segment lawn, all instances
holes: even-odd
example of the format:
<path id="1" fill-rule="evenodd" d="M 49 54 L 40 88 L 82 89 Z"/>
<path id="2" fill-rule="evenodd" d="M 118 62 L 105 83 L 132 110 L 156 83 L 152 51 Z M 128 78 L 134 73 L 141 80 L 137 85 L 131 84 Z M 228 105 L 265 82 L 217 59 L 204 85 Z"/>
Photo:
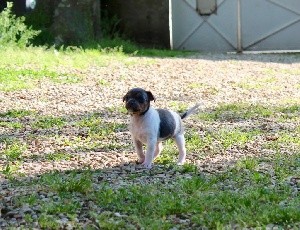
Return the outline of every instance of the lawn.
<path id="1" fill-rule="evenodd" d="M 1 49 L 0 73 L 0 229 L 7 229 L 225 229 L 300 229 L 300 74 L 300 55 L 244 55 L 202 54 L 173 51 L 145 50 L 134 52 L 132 47 L 127 51 L 127 47 L 87 49 L 72 47 L 60 50 L 30 47 L 26 49 Z M 199 101 L 203 104 L 201 111 L 184 122 L 186 127 L 187 164 L 180 166 L 175 165 L 178 153 L 173 140 L 164 142 L 164 150 L 150 171 L 135 164 L 136 157 L 127 126 L 129 118 L 122 103 L 122 97 L 129 88 L 137 86 L 150 89 L 156 97 L 155 107 L 167 107 L 181 113 Z"/>

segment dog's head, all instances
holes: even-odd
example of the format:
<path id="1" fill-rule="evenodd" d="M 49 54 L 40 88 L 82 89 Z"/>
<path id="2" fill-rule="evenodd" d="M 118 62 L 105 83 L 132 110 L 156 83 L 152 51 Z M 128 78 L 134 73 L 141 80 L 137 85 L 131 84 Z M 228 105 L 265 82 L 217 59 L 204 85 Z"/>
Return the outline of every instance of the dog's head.
<path id="1" fill-rule="evenodd" d="M 138 88 L 134 88 L 130 90 L 129 90 L 123 98 L 123 102 L 127 103 L 125 105 L 125 106 L 127 110 L 130 114 L 138 115 L 142 115 L 146 113 L 150 106 L 150 101 L 155 101 L 155 99 L 151 92 L 149 91 L 145 91 L 144 89 Z"/>

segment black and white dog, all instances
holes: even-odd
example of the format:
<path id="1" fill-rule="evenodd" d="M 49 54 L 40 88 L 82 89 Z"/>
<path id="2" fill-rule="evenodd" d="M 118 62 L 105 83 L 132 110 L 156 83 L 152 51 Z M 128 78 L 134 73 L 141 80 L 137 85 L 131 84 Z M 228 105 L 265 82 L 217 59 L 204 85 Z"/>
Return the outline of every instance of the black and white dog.
<path id="1" fill-rule="evenodd" d="M 153 160 L 162 152 L 162 141 L 163 141 L 169 138 L 173 138 L 178 146 L 179 154 L 178 164 L 184 164 L 186 156 L 186 152 L 184 134 L 184 129 L 181 121 L 197 111 L 199 104 L 197 104 L 182 115 L 181 116 L 174 111 L 163 109 L 155 109 L 150 105 L 150 101 L 155 101 L 153 94 L 149 91 L 139 88 L 133 88 L 127 92 L 127 94 L 123 97 L 123 101 L 127 110 L 131 116 L 130 129 L 133 141 L 138 157 L 138 162 L 143 164 L 147 168 L 151 168 Z M 146 153 L 143 152 L 143 144 L 147 145 Z"/>

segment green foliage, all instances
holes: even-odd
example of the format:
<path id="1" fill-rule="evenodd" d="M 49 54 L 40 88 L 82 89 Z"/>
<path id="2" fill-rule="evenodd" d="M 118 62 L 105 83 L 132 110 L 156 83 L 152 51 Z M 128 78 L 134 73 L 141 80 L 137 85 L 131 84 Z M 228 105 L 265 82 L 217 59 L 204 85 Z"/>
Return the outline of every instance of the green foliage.
<path id="1" fill-rule="evenodd" d="M 270 117 L 274 112 L 272 109 L 264 106 L 258 105 L 249 105 L 241 103 L 236 103 L 238 104 L 225 104 L 221 105 L 214 109 L 210 112 L 201 113 L 199 114 L 199 118 L 207 121 L 214 121 L 218 120 L 223 121 L 233 121 L 249 119 L 254 119 L 258 117 Z"/>
<path id="2" fill-rule="evenodd" d="M 36 31 L 32 29 L 27 27 L 24 22 L 26 18 L 22 17 L 16 17 L 16 16 L 12 14 L 12 3 L 7 2 L 7 6 L 0 14 L 0 47 L 16 46 L 22 48 L 24 48 L 29 45 L 31 40 L 40 33 L 40 31 Z"/>
<path id="3" fill-rule="evenodd" d="M 163 226 L 168 223 L 175 227 L 175 223 L 170 222 L 173 215 L 180 217 L 188 216 L 195 227 L 200 226 L 211 229 L 215 229 L 219 226 L 228 227 L 233 223 L 240 228 L 245 227 L 260 227 L 265 226 L 272 222 L 283 226 L 287 224 L 300 219 L 300 215 L 296 204 L 300 200 L 296 197 L 290 197 L 290 191 L 286 186 L 279 194 L 276 188 L 251 187 L 245 186 L 237 192 L 226 189 L 220 189 L 224 184 L 224 182 L 218 182 L 218 177 L 207 180 L 196 176 L 188 180 L 177 181 L 173 188 L 162 187 L 158 185 L 134 186 L 124 189 L 119 189 L 114 191 L 109 188 L 104 188 L 97 192 L 97 201 L 99 205 L 107 210 L 121 213 L 125 216 L 129 215 L 137 217 L 139 223 L 143 226 L 152 221 L 157 221 Z M 289 203 L 283 207 L 281 203 L 288 199 Z M 242 172 L 237 172 L 229 178 L 231 179 Z M 246 175 L 242 174 L 248 178 L 244 183 L 250 178 Z"/>
<path id="4" fill-rule="evenodd" d="M 26 117 L 27 116 L 34 115 L 35 113 L 36 112 L 25 110 L 10 110 L 4 113 L 0 113 L 0 117 L 18 118 Z"/>
<path id="5" fill-rule="evenodd" d="M 0 149 L 0 161 L 2 157 L 3 160 L 4 158 L 4 163 L 2 167 L 1 169 L 0 167 L 0 172 L 7 176 L 8 178 L 12 178 L 15 173 L 17 173 L 18 170 L 21 164 L 22 156 L 24 152 L 27 148 L 25 144 L 22 144 L 17 141 L 5 141 L 5 148 L 1 151 Z"/>
<path id="6" fill-rule="evenodd" d="M 284 121 L 297 118 L 300 110 L 299 104 L 294 104 L 281 107 L 260 105 L 254 105 L 242 103 L 235 103 L 233 104 L 222 104 L 215 108 L 209 111 L 202 112 L 198 114 L 198 118 L 202 120 L 209 121 L 238 121 L 250 119 L 254 120 L 264 118 L 270 118 L 272 117 L 277 118 L 282 121 Z"/>
<path id="7" fill-rule="evenodd" d="M 56 152 L 54 153 L 50 153 L 45 156 L 46 159 L 52 161 L 56 161 L 69 160 L 71 159 L 71 155 L 67 153 L 60 152 Z"/>
<path id="8" fill-rule="evenodd" d="M 60 229 L 60 225 L 56 219 L 53 215 L 42 214 L 39 218 L 38 221 L 39 224 L 42 229 Z"/>
<path id="9" fill-rule="evenodd" d="M 37 121 L 33 124 L 32 123 L 33 128 L 42 129 L 47 129 L 55 127 L 63 127 L 65 125 L 66 121 L 62 118 L 57 117 L 45 116 L 46 117 L 42 117 Z"/>
<path id="10" fill-rule="evenodd" d="M 0 66 L 0 90 L 3 91 L 14 91 L 22 89 L 34 87 L 40 79 L 47 78 L 53 81 L 53 82 L 64 83 L 75 83 L 81 80 L 78 77 L 70 75 L 65 74 L 61 74 L 57 72 L 53 71 L 50 71 L 46 69 L 39 70 L 27 69 L 21 69 L 1 68 Z"/>
<path id="11" fill-rule="evenodd" d="M 18 122 L 1 122 L 0 120 L 0 127 L 8 128 L 13 129 L 20 129 L 24 126 L 20 123 Z"/>
<path id="12" fill-rule="evenodd" d="M 78 209 L 79 209 L 80 205 L 78 201 L 73 201 L 67 198 L 60 200 L 57 202 L 45 202 L 42 206 L 42 212 L 50 215 L 54 215 L 58 213 L 62 213 L 75 214 Z"/>
<path id="13" fill-rule="evenodd" d="M 91 175 L 89 171 L 86 171 L 86 172 L 78 174 L 75 172 L 71 172 L 69 175 L 63 176 L 57 172 L 52 173 L 48 174 L 44 174 L 41 179 L 41 182 L 52 190 L 56 192 L 64 194 L 65 193 L 78 193 L 87 194 L 92 188 L 92 186 Z"/>

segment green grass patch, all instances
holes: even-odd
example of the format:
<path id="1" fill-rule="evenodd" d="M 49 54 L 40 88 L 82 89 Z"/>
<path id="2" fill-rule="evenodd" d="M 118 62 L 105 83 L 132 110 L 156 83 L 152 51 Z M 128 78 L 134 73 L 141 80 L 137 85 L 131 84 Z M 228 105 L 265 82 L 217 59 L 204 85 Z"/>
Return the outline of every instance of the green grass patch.
<path id="1" fill-rule="evenodd" d="M 252 140 L 258 135 L 261 133 L 259 130 L 245 131 L 240 129 L 226 130 L 228 129 L 223 129 L 217 132 L 215 137 L 218 142 L 222 145 L 224 149 L 227 149 L 233 146 L 243 146 L 248 142 Z"/>
<path id="2" fill-rule="evenodd" d="M 178 112 L 179 113 L 183 113 L 187 111 L 188 107 L 186 103 L 178 101 L 171 101 L 168 106 L 171 109 Z"/>
<path id="3" fill-rule="evenodd" d="M 69 160 L 71 159 L 71 155 L 67 153 L 61 152 L 56 152 L 54 153 L 50 153 L 45 156 L 45 159 L 51 161 L 56 161 Z"/>
<path id="4" fill-rule="evenodd" d="M 48 116 L 44 116 L 46 117 L 39 117 L 37 121 L 36 121 L 32 124 L 32 128 L 39 129 L 49 129 L 55 127 L 61 128 L 62 127 L 65 125 L 66 125 L 66 120 L 64 118 Z"/>
<path id="5" fill-rule="evenodd" d="M 12 144 L 8 144 L 4 150 L 0 152 L 2 156 L 3 157 L 9 161 L 11 161 L 20 160 L 22 157 L 22 155 L 27 148 L 26 145 L 19 143 L 14 143 Z"/>
<path id="6" fill-rule="evenodd" d="M 99 43 L 96 43 L 85 46 L 88 49 L 93 49 L 97 47 L 101 50 L 105 51 L 106 50 L 110 51 L 109 50 L 113 48 L 118 49 L 122 52 L 128 55 L 144 56 L 151 57 L 158 57 L 162 58 L 167 57 L 184 57 L 189 56 L 195 53 L 196 52 L 186 51 L 171 50 L 163 49 L 149 48 L 145 48 L 134 43 L 128 40 L 116 37 L 117 38 L 111 39 L 105 39 L 107 38 L 102 39 Z"/>
<path id="7" fill-rule="evenodd" d="M 60 227 L 60 223 L 58 222 L 56 217 L 52 215 L 43 214 L 39 217 L 38 222 L 39 224 L 42 229 L 59 229 Z"/>
<path id="8" fill-rule="evenodd" d="M 0 119 L 1 117 L 16 118 L 22 118 L 28 116 L 32 116 L 36 114 L 34 111 L 22 110 L 9 110 L 9 111 L 2 113 L 0 113 Z"/>
<path id="9" fill-rule="evenodd" d="M 210 146 L 214 140 L 214 138 L 212 134 L 208 132 L 206 132 L 202 135 L 200 137 L 200 134 L 195 131 L 188 131 L 185 136 L 186 140 L 186 146 L 188 151 L 191 152 L 197 152 L 202 151 Z"/>
<path id="10" fill-rule="evenodd" d="M 86 128 L 88 129 L 88 133 L 90 137 L 96 137 L 98 136 L 99 138 L 104 137 L 123 130 L 127 128 L 127 124 L 121 123 L 112 122 L 108 122 L 102 121 L 102 118 L 98 115 L 96 114 L 91 116 L 85 117 L 75 123 L 75 126 L 78 127 L 82 128 Z"/>
<path id="11" fill-rule="evenodd" d="M 23 124 L 19 122 L 1 122 L 0 120 L 0 127 L 2 127 L 12 129 L 19 129 L 23 128 Z"/>
<path id="12" fill-rule="evenodd" d="M 4 163 L 0 168 L 0 172 L 4 174 L 6 177 L 11 178 L 17 173 L 23 159 L 23 153 L 27 150 L 27 146 L 14 139 L 9 139 L 4 141 L 4 147 L 0 152 L 0 160 L 3 159 Z"/>
<path id="13" fill-rule="evenodd" d="M 277 188 L 261 188 L 257 187 L 240 189 L 238 192 L 229 190 L 222 191 L 218 189 L 219 185 L 215 179 L 207 180 L 195 176 L 191 179 L 177 182 L 173 188 L 163 187 L 160 185 L 134 186 L 124 189 L 112 190 L 109 188 L 104 188 L 97 192 L 97 204 L 108 210 L 114 212 L 118 212 L 125 216 L 136 217 L 139 227 L 144 227 L 153 222 L 162 229 L 169 229 L 177 225 L 176 221 L 172 221 L 172 217 L 190 218 L 194 227 L 205 227 L 210 229 L 223 228 L 233 225 L 237 225 L 241 228 L 246 227 L 263 227 L 271 223 L 275 223 L 282 226 L 295 222 L 300 221 L 300 214 L 298 210 L 299 197 L 290 197 L 291 191 L 288 187 L 283 187 L 279 195 Z M 281 205 L 284 201 L 288 201 L 287 205 Z M 113 226 L 113 223 L 109 223 Z M 155 227 L 150 229 L 156 229 Z"/>
<path id="14" fill-rule="evenodd" d="M 36 204 L 38 201 L 38 196 L 35 194 L 29 194 L 31 195 L 27 195 L 16 197 L 14 201 L 17 204 L 15 205 L 21 206 L 25 204 L 32 205 Z"/>
<path id="15" fill-rule="evenodd" d="M 42 175 L 41 180 L 40 178 L 40 183 L 47 187 L 52 191 L 60 193 L 60 194 L 75 193 L 87 194 L 92 188 L 92 184 L 91 173 L 88 171 L 83 172 L 79 173 L 76 173 L 76 171 L 73 171 L 68 174 L 64 175 L 58 172 L 55 172 L 47 174 Z"/>
<path id="16" fill-rule="evenodd" d="M 13 91 L 35 87 L 39 80 L 46 78 L 59 83 L 75 83 L 81 80 L 76 76 L 50 71 L 46 69 L 37 70 L 29 69 L 2 68 L 0 68 L 0 91 Z"/>
<path id="17" fill-rule="evenodd" d="M 231 122 L 236 121 L 252 119 L 268 118 L 272 118 L 279 119 L 285 121 L 291 119 L 296 119 L 299 117 L 300 109 L 298 104 L 283 106 L 273 107 L 275 106 L 254 105 L 238 103 L 239 104 L 223 104 L 209 111 L 201 112 L 198 114 L 198 118 L 202 120 L 209 121 L 227 121 Z"/>
<path id="18" fill-rule="evenodd" d="M 274 151 L 280 152 L 282 148 L 298 150 L 296 149 L 300 147 L 300 131 L 299 127 L 293 131 L 285 132 L 287 131 L 281 131 L 276 133 L 276 137 L 277 137 L 275 140 L 264 143 L 264 148 L 271 149 L 276 150 Z"/>
<path id="19" fill-rule="evenodd" d="M 44 202 L 41 206 L 41 210 L 44 214 L 49 215 L 54 215 L 58 213 L 65 213 L 70 215 L 75 214 L 80 207 L 80 205 L 78 201 L 72 200 L 72 198 L 62 198 L 62 200 L 55 201 L 49 202 Z"/>
<path id="20" fill-rule="evenodd" d="M 300 202 L 299 196 L 295 195 L 293 188 L 289 182 L 291 177 L 298 178 L 299 174 L 300 161 L 299 154 L 289 155 L 278 154 L 267 158 L 244 158 L 238 161 L 235 167 L 229 169 L 225 172 L 211 175 L 200 174 L 195 166 L 189 164 L 179 167 L 175 171 L 182 175 L 186 173 L 191 176 L 187 178 L 174 178 L 170 184 L 157 180 L 149 184 L 139 183 L 132 185 L 124 185 L 119 188 L 112 188 L 109 182 L 97 181 L 94 172 L 98 175 L 99 171 L 95 172 L 90 170 L 62 172 L 55 172 L 42 175 L 34 181 L 29 182 L 42 187 L 44 192 L 50 194 L 46 199 L 42 196 L 32 194 L 18 197 L 14 199 L 15 204 L 20 207 L 26 204 L 40 207 L 38 215 L 38 223 L 41 228 L 59 229 L 62 215 L 68 218 L 71 225 L 76 224 L 71 220 L 87 208 L 86 204 L 91 204 L 90 209 L 86 214 L 89 219 L 93 221 L 92 225 L 85 225 L 87 229 L 95 227 L 106 229 L 171 229 L 176 227 L 182 229 L 190 227 L 194 229 L 202 228 L 213 229 L 250 228 L 265 228 L 272 223 L 279 228 L 298 228 L 300 220 L 299 206 Z M 134 179 L 138 177 L 135 172 L 129 175 Z M 28 223 L 32 223 L 32 219 L 27 216 Z M 93 187 L 93 183 L 97 183 L 97 189 Z M 166 169 L 165 174 L 171 173 Z M 93 205 L 98 207 L 96 212 Z M 268 167 L 261 167 L 267 163 Z"/>
<path id="21" fill-rule="evenodd" d="M 265 117 L 264 118 L 272 116 L 275 112 L 273 110 L 265 106 L 258 105 L 236 104 L 224 104 L 215 108 L 211 111 L 205 112 L 203 113 L 199 113 L 198 117 L 203 120 L 210 121 L 218 121 L 216 120 L 225 121 L 233 121 L 249 119 L 253 119 L 261 117 Z"/>

